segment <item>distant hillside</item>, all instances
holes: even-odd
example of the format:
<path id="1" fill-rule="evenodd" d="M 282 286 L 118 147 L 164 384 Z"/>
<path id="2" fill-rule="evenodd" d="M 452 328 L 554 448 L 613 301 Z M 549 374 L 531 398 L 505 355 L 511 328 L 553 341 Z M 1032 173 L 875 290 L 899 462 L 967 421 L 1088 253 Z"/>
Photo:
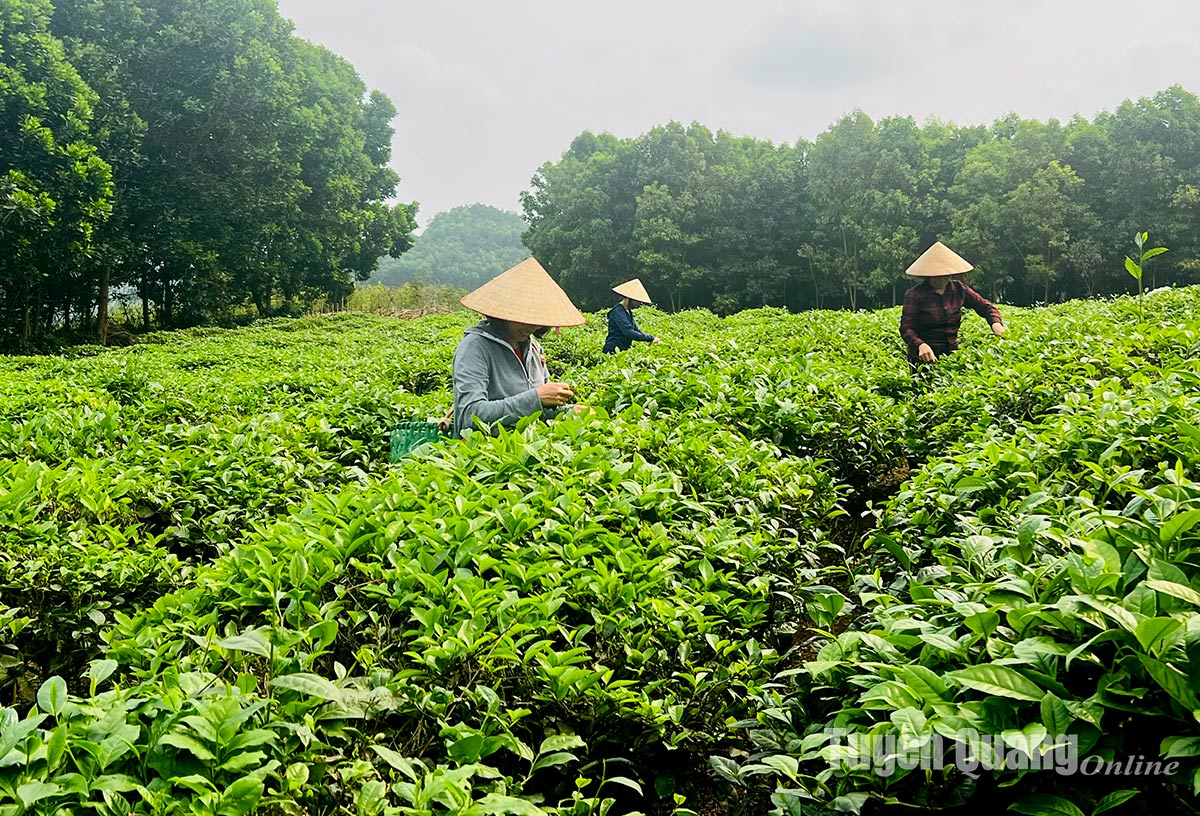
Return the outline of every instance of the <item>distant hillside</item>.
<path id="1" fill-rule="evenodd" d="M 423 234 L 416 237 L 414 247 L 399 258 L 384 257 L 370 281 L 396 286 L 415 280 L 473 289 L 497 274 L 506 270 L 530 255 L 520 238 L 527 226 L 521 216 L 483 204 L 456 207 L 434 216 Z"/>

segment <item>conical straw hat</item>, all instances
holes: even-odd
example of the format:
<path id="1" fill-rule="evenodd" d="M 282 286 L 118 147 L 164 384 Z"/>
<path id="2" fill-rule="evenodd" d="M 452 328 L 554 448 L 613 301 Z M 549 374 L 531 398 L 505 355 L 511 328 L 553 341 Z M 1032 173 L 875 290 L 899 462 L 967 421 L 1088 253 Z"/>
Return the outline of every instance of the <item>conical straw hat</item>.
<path id="1" fill-rule="evenodd" d="M 933 277 L 960 274 L 972 270 L 973 266 L 961 257 L 940 242 L 936 242 L 911 265 L 906 271 L 907 275 L 917 277 Z"/>
<path id="2" fill-rule="evenodd" d="M 585 324 L 585 319 L 569 298 L 536 259 L 531 257 L 493 279 L 461 299 L 462 305 L 485 316 L 533 325 L 551 327 L 577 326 Z"/>
<path id="3" fill-rule="evenodd" d="M 646 289 L 639 279 L 636 278 L 613 288 L 613 292 L 623 297 L 645 304 L 652 304 L 652 301 Z"/>

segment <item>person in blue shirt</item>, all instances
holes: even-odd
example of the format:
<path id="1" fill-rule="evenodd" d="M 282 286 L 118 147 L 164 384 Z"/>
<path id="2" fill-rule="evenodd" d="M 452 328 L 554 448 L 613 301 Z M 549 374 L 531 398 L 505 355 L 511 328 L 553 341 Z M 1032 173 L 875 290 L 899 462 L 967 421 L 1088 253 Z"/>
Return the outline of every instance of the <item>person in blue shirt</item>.
<path id="1" fill-rule="evenodd" d="M 653 303 L 640 279 L 634 279 L 612 289 L 621 299 L 611 310 L 608 317 L 608 332 L 603 349 L 605 353 L 611 354 L 631 347 L 637 341 L 652 343 L 660 342 L 659 338 L 640 331 L 632 314 L 637 305 Z"/>

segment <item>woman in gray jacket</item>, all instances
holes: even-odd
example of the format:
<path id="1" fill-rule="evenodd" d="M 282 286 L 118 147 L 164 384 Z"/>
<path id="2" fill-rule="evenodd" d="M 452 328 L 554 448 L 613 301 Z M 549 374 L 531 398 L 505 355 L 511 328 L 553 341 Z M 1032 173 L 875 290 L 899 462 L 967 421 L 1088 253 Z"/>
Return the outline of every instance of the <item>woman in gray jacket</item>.
<path id="1" fill-rule="evenodd" d="M 457 348 L 453 365 L 453 433 L 462 436 L 479 422 L 513 427 L 523 417 L 540 413 L 548 420 L 572 404 L 573 394 L 569 386 L 550 380 L 540 345 L 533 334 L 541 328 L 583 325 L 585 319 L 567 296 L 535 259 L 530 258 L 464 297 L 461 304 L 485 316 L 481 323 L 467 329 Z"/>

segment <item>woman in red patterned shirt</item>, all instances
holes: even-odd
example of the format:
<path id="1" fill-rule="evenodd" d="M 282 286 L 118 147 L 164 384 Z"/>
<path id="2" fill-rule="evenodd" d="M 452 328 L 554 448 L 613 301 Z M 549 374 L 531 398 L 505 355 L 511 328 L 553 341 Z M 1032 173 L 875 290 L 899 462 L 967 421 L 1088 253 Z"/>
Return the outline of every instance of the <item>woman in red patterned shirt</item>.
<path id="1" fill-rule="evenodd" d="M 923 364 L 933 363 L 939 357 L 957 350 L 962 308 L 966 305 L 987 320 L 995 336 L 1002 336 L 1008 332 L 996 307 L 968 286 L 953 277 L 973 269 L 972 265 L 938 241 L 905 271 L 907 275 L 924 279 L 906 292 L 900 330 L 907 347 L 909 364 L 914 372 Z"/>

